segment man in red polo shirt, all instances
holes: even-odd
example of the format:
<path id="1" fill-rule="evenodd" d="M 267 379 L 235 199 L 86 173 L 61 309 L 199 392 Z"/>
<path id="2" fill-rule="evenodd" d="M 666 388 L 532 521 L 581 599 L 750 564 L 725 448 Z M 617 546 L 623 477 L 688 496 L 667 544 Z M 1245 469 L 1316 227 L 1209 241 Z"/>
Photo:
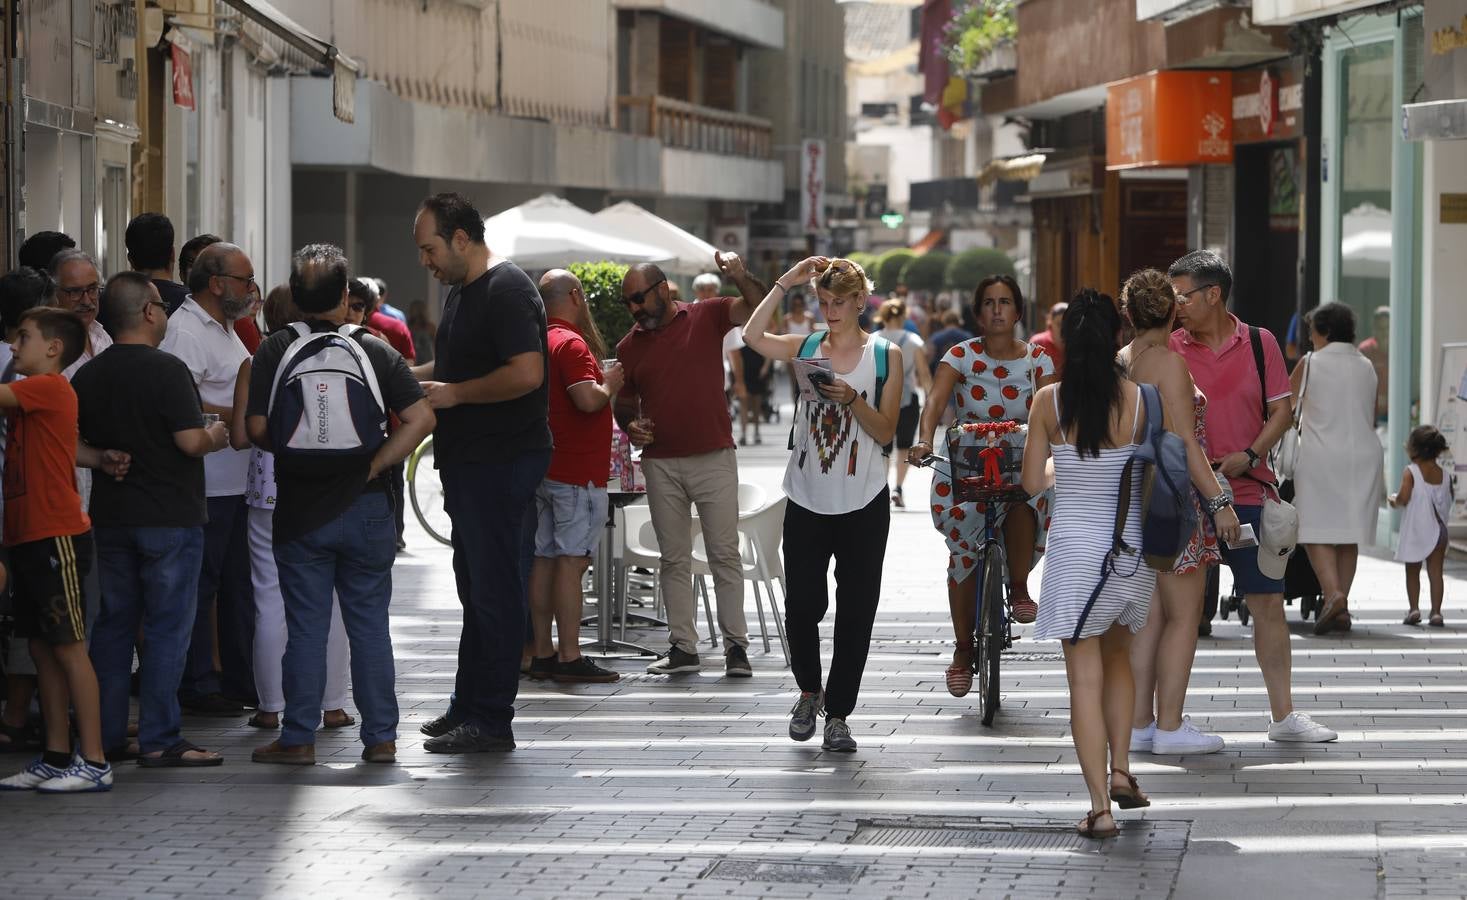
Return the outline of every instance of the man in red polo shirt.
<path id="1" fill-rule="evenodd" d="M 582 655 L 579 648 L 579 628 L 582 605 L 581 580 L 599 543 L 607 517 L 612 413 L 609 404 L 624 382 L 620 364 L 612 364 L 604 374 L 587 338 L 601 347 L 579 278 L 566 270 L 551 270 L 541 277 L 538 287 L 547 313 L 548 409 L 554 449 L 547 475 L 536 493 L 537 525 L 529 590 L 534 646 L 529 677 L 570 683 L 615 682 L 620 677 Z M 551 640 L 552 621 L 559 636 L 558 654 Z"/>
<path id="2" fill-rule="evenodd" d="M 1207 396 L 1207 448 L 1215 467 L 1228 479 L 1234 493 L 1234 507 L 1240 521 L 1253 527 L 1260 538 L 1265 490 L 1276 481 L 1264 458 L 1291 425 L 1291 389 L 1283 356 L 1275 336 L 1265 328 L 1258 331 L 1265 365 L 1259 372 L 1248 327 L 1226 309 L 1233 281 L 1230 269 L 1217 253 L 1195 250 L 1175 262 L 1167 271 L 1177 297 L 1178 329 L 1171 335 L 1170 346 L 1186 360 L 1195 384 Z M 1260 564 L 1258 546 L 1235 548 L 1222 545 L 1223 558 L 1243 592 L 1253 623 L 1255 653 L 1267 690 L 1272 716 L 1267 736 L 1273 741 L 1322 742 L 1335 740 L 1337 734 L 1292 707 L 1290 634 L 1284 614 L 1282 571 L 1277 559 Z"/>
<path id="3" fill-rule="evenodd" d="M 637 323 L 618 346 L 618 358 L 625 368 L 626 382 L 615 403 L 615 418 L 634 444 L 643 448 L 642 461 L 652 519 L 661 554 L 661 584 L 668 617 L 671 649 L 647 668 L 653 675 L 699 671 L 692 581 L 692 507 L 696 505 L 715 585 L 719 625 L 725 641 L 725 674 L 730 677 L 751 677 L 738 538 L 738 474 L 729 412 L 724 397 L 723 340 L 726 333 L 745 322 L 765 293 L 734 254 L 714 256 L 725 279 L 739 286 L 742 298 L 716 297 L 692 305 L 671 300 L 666 276 L 653 264 L 632 265 L 623 280 L 622 299 Z"/>

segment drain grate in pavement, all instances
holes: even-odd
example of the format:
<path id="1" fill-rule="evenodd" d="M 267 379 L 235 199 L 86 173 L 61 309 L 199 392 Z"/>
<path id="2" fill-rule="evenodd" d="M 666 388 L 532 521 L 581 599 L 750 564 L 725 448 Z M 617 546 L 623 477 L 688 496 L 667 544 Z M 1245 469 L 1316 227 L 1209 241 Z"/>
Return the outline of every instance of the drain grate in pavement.
<path id="1" fill-rule="evenodd" d="M 699 877 L 705 879 L 756 882 L 796 884 L 855 884 L 864 873 L 866 867 L 862 865 L 847 865 L 820 863 L 796 863 L 738 859 L 720 859 L 702 873 Z"/>
<path id="2" fill-rule="evenodd" d="M 1079 851 L 1089 849 L 1093 844 L 1075 833 L 1072 826 L 1030 826 L 1003 828 L 966 826 L 954 823 L 912 824 L 893 824 L 862 820 L 850 840 L 849 844 L 890 847 L 964 847 L 1036 851 Z"/>
<path id="3" fill-rule="evenodd" d="M 1064 658 L 1062 653 L 1038 652 L 1010 652 L 1002 653 L 1002 659 L 1008 661 L 1041 662 L 1062 662 Z"/>

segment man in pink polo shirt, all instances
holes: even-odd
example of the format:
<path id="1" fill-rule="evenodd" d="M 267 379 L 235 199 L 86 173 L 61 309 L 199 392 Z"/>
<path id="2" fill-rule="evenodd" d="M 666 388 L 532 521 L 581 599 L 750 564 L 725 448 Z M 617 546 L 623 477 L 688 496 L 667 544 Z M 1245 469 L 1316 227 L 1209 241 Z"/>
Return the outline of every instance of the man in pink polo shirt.
<path id="1" fill-rule="evenodd" d="M 1178 259 L 1167 271 L 1177 296 L 1178 329 L 1171 336 L 1170 347 L 1186 359 L 1195 383 L 1208 399 L 1206 423 L 1208 450 L 1215 468 L 1228 478 L 1235 493 L 1235 510 L 1240 521 L 1260 531 L 1265 485 L 1275 480 L 1264 459 L 1289 427 L 1291 418 L 1291 389 L 1283 356 L 1273 333 L 1259 329 L 1264 365 L 1260 374 L 1248 327 L 1226 309 L 1233 281 L 1229 267 L 1217 253 L 1198 250 Z M 1283 582 L 1260 572 L 1257 546 L 1233 549 L 1223 544 L 1223 556 L 1245 596 L 1253 621 L 1255 653 L 1265 682 L 1271 708 L 1270 741 L 1331 742 L 1338 735 L 1292 707 L 1290 635 L 1284 613 Z"/>
<path id="2" fill-rule="evenodd" d="M 671 650 L 648 667 L 648 673 L 667 675 L 700 670 L 692 579 L 692 508 L 696 506 L 715 584 L 719 625 L 724 637 L 726 677 L 752 677 L 747 655 L 747 627 L 743 607 L 743 579 L 738 542 L 738 474 L 729 411 L 724 399 L 723 339 L 730 330 L 743 324 L 765 293 L 734 254 L 714 256 L 726 280 L 738 285 L 743 298 L 716 297 L 691 304 L 671 300 L 667 278 L 654 264 L 633 265 L 623 279 L 622 300 L 637 322 L 619 344 L 616 353 L 625 371 L 625 384 L 614 405 L 615 420 L 642 452 L 650 511 L 661 554 L 661 583 L 669 625 Z"/>

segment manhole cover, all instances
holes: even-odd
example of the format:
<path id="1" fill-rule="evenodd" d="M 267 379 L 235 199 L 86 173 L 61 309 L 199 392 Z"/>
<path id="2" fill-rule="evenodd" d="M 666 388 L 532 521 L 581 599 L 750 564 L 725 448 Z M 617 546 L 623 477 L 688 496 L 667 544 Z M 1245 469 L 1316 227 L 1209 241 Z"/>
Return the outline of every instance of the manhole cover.
<path id="1" fill-rule="evenodd" d="M 746 860 L 720 859 L 699 876 L 705 879 L 775 883 L 820 884 L 855 884 L 864 872 L 866 866 L 813 863 L 798 863 Z"/>
<path id="2" fill-rule="evenodd" d="M 890 824 L 879 821 L 861 821 L 848 844 L 893 847 L 960 847 L 1036 851 L 1079 851 L 1093 848 L 1093 843 L 1079 836 L 1071 826 L 1046 826 L 986 827 L 953 823 L 909 824 Z"/>

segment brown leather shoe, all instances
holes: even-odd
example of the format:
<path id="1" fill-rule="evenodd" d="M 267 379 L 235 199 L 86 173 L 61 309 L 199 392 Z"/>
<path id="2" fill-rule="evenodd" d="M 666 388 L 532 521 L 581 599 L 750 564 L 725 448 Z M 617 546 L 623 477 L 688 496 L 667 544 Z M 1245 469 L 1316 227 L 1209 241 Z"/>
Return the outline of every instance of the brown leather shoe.
<path id="1" fill-rule="evenodd" d="M 258 763 L 311 766 L 315 764 L 314 748 L 313 744 L 291 746 L 282 744 L 277 740 L 265 746 L 255 749 L 252 754 L 252 761 Z"/>
<path id="2" fill-rule="evenodd" d="M 365 748 L 361 756 L 364 761 L 369 763 L 392 764 L 396 762 L 395 751 L 396 753 L 395 741 L 386 741 Z"/>

